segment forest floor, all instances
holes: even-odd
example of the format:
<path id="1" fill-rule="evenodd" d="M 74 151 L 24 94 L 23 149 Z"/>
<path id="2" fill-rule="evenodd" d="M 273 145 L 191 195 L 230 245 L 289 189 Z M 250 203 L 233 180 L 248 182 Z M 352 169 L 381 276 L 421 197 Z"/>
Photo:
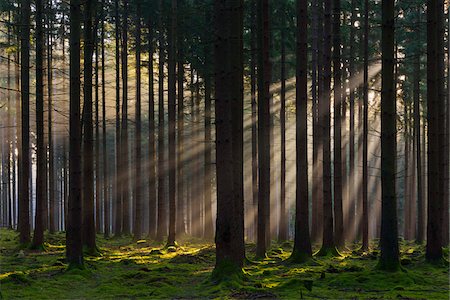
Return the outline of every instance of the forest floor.
<path id="1" fill-rule="evenodd" d="M 244 268 L 245 273 L 243 281 L 212 282 L 211 275 L 215 261 L 215 250 L 213 244 L 198 240 L 182 240 L 178 249 L 164 249 L 161 245 L 145 240 L 133 241 L 131 237 L 105 239 L 99 235 L 97 240 L 101 253 L 99 257 L 85 257 L 86 270 L 75 269 L 67 271 L 65 261 L 64 232 L 46 236 L 45 252 L 18 249 L 17 233 L 10 230 L 0 229 L 0 299 L 145 299 L 149 298 L 164 299 L 224 298 L 233 299 L 254 299 L 258 298 L 301 299 L 449 299 L 449 273 L 448 266 L 434 266 L 424 262 L 424 247 L 402 242 L 401 248 L 402 270 L 392 273 L 380 272 L 376 268 L 378 250 L 360 254 L 356 251 L 344 251 L 341 257 L 316 257 L 314 261 L 305 265 L 287 265 L 282 262 L 288 258 L 292 249 L 292 242 L 273 245 L 268 253 L 268 257 L 261 261 L 253 261 L 255 246 L 251 244 L 247 245 L 247 255 L 251 262 Z M 444 252 L 448 255 L 448 249 Z"/>

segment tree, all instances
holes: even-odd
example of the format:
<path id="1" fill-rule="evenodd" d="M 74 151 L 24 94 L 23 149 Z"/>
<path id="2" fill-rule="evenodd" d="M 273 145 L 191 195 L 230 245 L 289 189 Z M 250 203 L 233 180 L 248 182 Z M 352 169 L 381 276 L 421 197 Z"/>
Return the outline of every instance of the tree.
<path id="1" fill-rule="evenodd" d="M 104 222 L 104 236 L 108 237 L 110 233 L 110 206 L 108 190 L 109 181 L 108 180 L 108 163 L 106 144 L 107 137 L 106 132 L 106 98 L 105 75 L 105 29 L 104 0 L 102 0 L 102 9 L 101 32 L 101 60 L 102 66 L 101 70 L 102 104 L 102 138 L 103 178 L 103 186 L 104 212 L 103 216 Z"/>
<path id="2" fill-rule="evenodd" d="M 148 67 L 149 79 L 149 141 L 149 161 L 148 165 L 149 187 L 149 225 L 148 229 L 150 238 L 155 238 L 156 228 L 156 203 L 157 199 L 156 190 L 156 162 L 155 139 L 155 113 L 154 90 L 153 61 L 153 54 L 154 50 L 153 45 L 153 28 L 149 19 L 148 24 L 148 41 L 149 63 Z"/>
<path id="3" fill-rule="evenodd" d="M 175 142 L 176 134 L 176 26 L 177 0 L 171 0 L 170 21 L 168 33 L 168 86 L 169 90 L 168 97 L 169 146 L 169 232 L 167 245 L 171 246 L 175 245 L 176 215 L 176 152 L 175 154 L 176 146 Z"/>
<path id="4" fill-rule="evenodd" d="M 20 38 L 21 82 L 21 101 L 22 113 L 21 117 L 22 121 L 21 136 L 21 154 L 19 158 L 20 165 L 19 182 L 18 224 L 19 237 L 21 245 L 26 245 L 30 240 L 29 206 L 30 198 L 30 194 L 29 190 L 30 186 L 30 133 L 29 112 L 30 92 L 29 88 L 30 80 L 29 74 L 30 64 L 29 60 L 30 50 L 30 23 L 31 5 L 29 0 L 21 0 L 20 20 L 21 24 L 20 33 Z"/>
<path id="5" fill-rule="evenodd" d="M 367 251 L 369 247 L 368 203 L 368 104 L 368 86 L 369 82 L 368 75 L 368 52 L 369 30 L 369 4 L 368 0 L 365 0 L 364 27 L 364 35 L 363 50 L 364 54 L 363 87 L 363 155 L 362 159 L 363 163 L 363 175 L 362 192 L 363 196 L 362 203 L 362 250 Z"/>
<path id="6" fill-rule="evenodd" d="M 270 147 L 268 147 L 270 140 L 270 79 L 269 42 L 270 38 L 269 25 L 269 7 L 268 0 L 257 0 L 257 19 L 258 71 L 258 168 L 259 187 L 258 200 L 258 222 L 257 245 L 256 255 L 261 258 L 265 256 L 267 246 L 270 241 L 267 238 L 270 231 L 269 214 L 270 216 Z"/>
<path id="7" fill-rule="evenodd" d="M 123 7 L 124 11 L 123 15 L 122 32 L 122 83 L 122 98 L 121 143 L 121 170 L 120 174 L 122 181 L 122 222 L 123 220 L 122 229 L 123 233 L 130 234 L 130 215 L 129 182 L 129 156 L 128 133 L 128 20 L 128 0 L 123 0 Z"/>
<path id="8" fill-rule="evenodd" d="M 443 78 L 440 78 L 440 70 L 441 65 L 440 46 L 442 45 L 440 41 L 443 37 L 440 32 L 441 14 L 443 2 L 440 0 L 427 0 L 427 104 L 428 136 L 428 214 L 426 256 L 427 261 L 434 262 L 442 260 L 443 256 L 442 249 L 442 210 L 443 200 L 440 187 L 441 182 L 440 175 L 440 137 L 440 129 L 443 125 L 439 119 L 441 106 L 440 102 L 445 100 L 440 98 Z"/>
<path id="9" fill-rule="evenodd" d="M 240 124 L 233 124 L 233 119 L 236 120 L 236 114 L 241 115 L 232 108 L 240 107 L 242 111 L 243 100 L 243 0 L 222 1 L 216 0 L 214 4 L 215 36 L 214 52 L 215 62 L 215 88 L 216 108 L 215 112 L 216 122 L 216 165 L 217 187 L 217 212 L 215 241 L 216 245 L 216 262 L 213 274 L 215 278 L 220 279 L 237 273 L 241 274 L 245 255 L 244 240 L 243 196 L 236 188 L 236 181 L 243 183 L 243 177 L 235 176 L 236 172 L 235 168 L 237 163 L 243 165 L 242 155 L 243 151 L 242 144 L 234 145 L 233 134 L 239 134 L 242 139 L 242 131 L 237 131 L 233 125 L 242 125 L 242 118 Z"/>
<path id="10" fill-rule="evenodd" d="M 82 236 L 81 226 L 82 220 L 82 215 L 81 172 L 81 167 L 79 162 L 81 161 L 81 131 L 80 108 L 80 48 L 81 16 L 81 5 L 79 0 L 71 0 L 70 3 L 70 94 L 70 138 L 69 161 L 70 190 L 68 208 L 68 216 L 66 236 L 66 257 L 70 267 L 83 267 Z"/>
<path id="11" fill-rule="evenodd" d="M 183 20 L 183 15 L 180 13 L 177 14 L 177 87 L 178 91 L 177 98 L 178 103 L 177 118 L 177 176 L 177 213 L 176 232 L 180 235 L 186 235 L 184 212 L 185 212 L 184 206 L 185 202 L 185 191 L 184 168 L 185 164 L 184 145 L 184 74 L 184 54 L 183 49 L 184 45 Z M 183 1 L 178 2 L 179 11 L 182 9 Z"/>
<path id="12" fill-rule="evenodd" d="M 43 4 L 42 0 L 37 0 L 36 3 L 36 117 L 37 139 L 37 164 L 36 193 L 36 209 L 35 228 L 32 245 L 33 248 L 42 248 L 44 240 L 44 225 L 47 220 L 44 217 L 45 202 L 47 201 L 45 192 L 46 186 L 46 178 L 47 164 L 46 153 L 44 143 L 44 103 L 43 68 L 44 70 L 43 59 L 44 38 L 43 29 Z"/>
<path id="13" fill-rule="evenodd" d="M 341 248 L 345 246 L 344 238 L 342 197 L 343 193 L 342 188 L 342 141 L 341 124 L 342 120 L 341 113 L 343 97 L 342 96 L 342 85 L 341 80 L 342 76 L 341 69 L 341 48 L 340 29 L 341 7 L 340 0 L 334 0 L 333 5 L 333 73 L 334 95 L 334 158 L 333 162 L 334 174 L 334 195 L 335 235 L 336 247 Z"/>
<path id="14" fill-rule="evenodd" d="M 307 92 L 307 79 L 308 75 L 307 66 L 307 0 L 297 0 L 297 35 L 296 58 L 297 62 L 296 73 L 296 164 L 296 203 L 295 226 L 294 248 L 291 257 L 294 262 L 302 262 L 311 257 L 312 253 L 309 231 L 309 211 L 308 188 L 308 171 L 307 148 L 307 103 L 308 99 Z"/>
<path id="15" fill-rule="evenodd" d="M 205 139 L 204 162 L 204 205 L 205 209 L 204 214 L 204 238 L 213 240 L 214 232 L 212 212 L 212 163 L 212 150 L 211 117 L 212 101 L 211 97 L 212 89 L 212 84 L 211 79 L 212 77 L 211 54 L 212 56 L 209 38 L 211 34 L 210 30 L 205 30 L 204 43 L 204 75 L 205 97 L 205 109 L 204 126 L 205 130 L 204 135 Z M 208 22 L 211 18 L 211 13 L 210 9 L 205 9 L 205 21 Z M 206 27 L 210 29 L 210 26 Z"/>
<path id="16" fill-rule="evenodd" d="M 50 233 L 54 233 L 57 229 L 56 210 L 56 191 L 57 187 L 55 181 L 54 155 L 53 134 L 52 128 L 53 126 L 52 120 L 53 104 L 53 99 L 52 95 L 53 91 L 53 71 L 52 67 L 53 59 L 53 43 L 52 32 L 53 28 L 52 24 L 53 12 L 51 8 L 51 3 L 50 0 L 47 4 L 48 13 L 47 20 L 47 26 L 48 30 L 47 37 L 47 86 L 48 108 L 48 171 L 49 211 L 49 224 L 48 228 Z"/>
<path id="17" fill-rule="evenodd" d="M 135 48 L 136 62 L 136 90 L 135 127 L 135 171 L 134 186 L 135 214 L 133 225 L 134 225 L 133 235 L 135 239 L 140 239 L 142 230 L 142 202 L 143 194 L 142 173 L 141 175 L 142 170 L 141 166 L 142 162 L 141 145 L 141 22 L 140 11 L 141 9 L 140 0 L 136 0 L 136 31 L 135 36 L 136 44 Z"/>
<path id="18" fill-rule="evenodd" d="M 94 206 L 94 177 L 93 146 L 93 122 L 92 118 L 93 113 L 92 88 L 92 69 L 93 65 L 92 63 L 94 48 L 94 35 L 93 20 L 95 13 L 95 8 L 96 4 L 95 0 L 87 0 L 84 12 L 84 40 L 85 44 L 84 49 L 84 85 L 83 130 L 83 206 L 83 244 L 87 247 L 88 251 L 92 253 L 96 252 L 95 233 Z"/>
<path id="19" fill-rule="evenodd" d="M 331 88 L 331 4 L 331 0 L 324 0 L 324 40 L 323 67 L 324 81 L 323 96 L 319 101 L 319 111 L 320 123 L 323 135 L 322 134 L 323 174 L 323 236 L 322 247 L 318 254 L 319 255 L 337 254 L 334 238 L 334 226 L 331 184 L 331 154 L 330 121 L 331 115 L 330 110 Z"/>
<path id="20" fill-rule="evenodd" d="M 383 0 L 382 3 L 382 75 L 381 122 L 381 173 L 382 195 L 382 210 L 381 233 L 380 242 L 381 254 L 379 262 L 379 268 L 388 271 L 396 271 L 400 267 L 399 258 L 397 219 L 396 177 L 396 97 L 394 82 L 394 1 Z"/>
<path id="21" fill-rule="evenodd" d="M 158 35 L 159 51 L 159 64 L 158 87 L 158 200 L 157 217 L 158 221 L 157 228 L 156 240 L 162 241 L 164 236 L 167 234 L 166 207 L 165 198 L 165 170 L 164 163 L 165 165 L 164 136 L 164 94 L 164 62 L 165 58 L 164 47 L 164 36 L 163 29 L 164 31 L 163 14 L 163 1 L 159 0 L 159 22 L 158 26 L 159 31 Z"/>
<path id="22" fill-rule="evenodd" d="M 122 193 L 122 181 L 120 177 L 121 175 L 121 135 L 120 112 L 120 28 L 119 5 L 119 0 L 114 0 L 115 22 L 115 84 L 115 96 L 116 100 L 115 113 L 115 144 L 116 164 L 115 181 L 116 185 L 115 196 L 115 214 L 114 235 L 119 237 L 122 233 L 122 213 L 123 207 L 121 195 Z"/>
<path id="23" fill-rule="evenodd" d="M 286 21 L 286 13 L 285 2 L 282 0 L 281 17 L 282 26 L 281 31 L 281 71 L 280 78 L 281 82 L 280 101 L 280 125 L 281 147 L 281 158 L 280 199 L 279 233 L 278 238 L 281 242 L 287 239 L 287 231 L 286 198 L 286 48 L 285 41 L 286 35 L 285 31 Z"/>

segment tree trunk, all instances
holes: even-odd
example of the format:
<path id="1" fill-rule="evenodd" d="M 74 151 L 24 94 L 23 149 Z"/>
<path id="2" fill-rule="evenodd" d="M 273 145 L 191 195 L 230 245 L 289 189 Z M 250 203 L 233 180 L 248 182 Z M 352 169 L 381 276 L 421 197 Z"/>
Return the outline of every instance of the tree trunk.
<path id="1" fill-rule="evenodd" d="M 234 273 L 241 273 L 245 254 L 244 241 L 243 194 L 235 189 L 243 184 L 243 177 L 234 178 L 240 171 L 235 170 L 236 164 L 243 166 L 242 156 L 243 152 L 242 143 L 236 145 L 234 137 L 238 136 L 242 139 L 242 131 L 236 130 L 242 127 L 242 119 L 234 125 L 238 117 L 242 116 L 243 98 L 243 0 L 234 0 L 232 1 L 215 1 L 214 11 L 215 15 L 215 34 L 217 38 L 215 45 L 215 60 L 216 122 L 216 146 L 217 195 L 216 244 L 216 264 L 212 275 L 219 280 Z M 233 111 L 235 107 L 240 107 L 240 112 Z"/>
<path id="2" fill-rule="evenodd" d="M 128 0 L 123 0 L 124 12 L 123 11 L 122 38 L 122 81 L 123 85 L 122 92 L 122 106 L 121 139 L 121 170 L 120 174 L 122 181 L 122 212 L 123 224 L 122 230 L 124 234 L 130 234 L 130 204 L 129 181 L 129 156 L 128 133 L 128 21 Z"/>
<path id="3" fill-rule="evenodd" d="M 35 226 L 32 245 L 33 248 L 38 249 L 43 247 L 44 237 L 44 223 L 47 221 L 44 218 L 45 201 L 47 201 L 45 191 L 46 185 L 47 159 L 44 138 L 44 93 L 43 71 L 44 67 L 43 62 L 44 34 L 43 13 L 44 5 L 42 0 L 37 0 L 36 5 L 36 123 L 37 161 L 36 194 L 36 203 Z"/>
<path id="4" fill-rule="evenodd" d="M 281 160 L 280 189 L 280 206 L 279 227 L 278 240 L 283 241 L 287 240 L 287 223 L 288 219 L 286 213 L 286 132 L 286 83 L 286 49 L 285 42 L 286 10 L 284 2 L 282 3 L 281 16 L 282 23 L 281 34 L 281 76 L 280 106 L 281 104 L 280 113 L 280 121 L 281 151 Z"/>
<path id="5" fill-rule="evenodd" d="M 380 244 L 381 250 L 381 255 L 379 263 L 379 267 L 384 270 L 393 271 L 397 270 L 400 266 L 399 261 L 399 254 L 397 220 L 396 178 L 396 98 L 394 80 L 394 1 L 382 0 L 382 85 L 381 120 L 381 171 L 382 193 L 382 215 Z"/>
<path id="6" fill-rule="evenodd" d="M 368 102 L 369 83 L 368 72 L 368 59 L 369 23 L 369 4 L 368 0 L 365 0 L 364 27 L 364 64 L 363 87 L 363 134 L 362 141 L 363 139 L 362 154 L 363 175 L 362 198 L 362 214 L 361 218 L 362 228 L 362 250 L 367 251 L 369 247 L 369 227 L 368 196 L 368 107 L 369 103 Z"/>
<path id="7" fill-rule="evenodd" d="M 149 224 L 148 231 L 150 238 L 155 238 L 156 230 L 156 203 L 157 199 L 156 188 L 156 160 L 155 137 L 155 110 L 154 87 L 153 64 L 153 54 L 154 50 L 153 45 L 153 33 L 154 31 L 150 21 L 149 22 L 148 26 L 149 62 L 148 70 L 149 76 L 149 138 L 149 161 L 148 165 L 149 187 Z"/>
<path id="8" fill-rule="evenodd" d="M 115 73 L 116 85 L 115 89 L 116 95 L 115 132 L 116 167 L 115 174 L 115 217 L 113 214 L 114 222 L 114 235 L 119 237 L 122 233 L 122 212 L 123 208 L 122 199 L 122 192 L 121 153 L 121 139 L 120 108 L 120 28 L 119 5 L 119 0 L 115 0 L 114 4 L 115 6 Z"/>
<path id="9" fill-rule="evenodd" d="M 342 92 L 342 85 L 341 80 L 342 76 L 341 71 L 341 50 L 340 27 L 340 20 L 341 14 L 340 9 L 340 0 L 334 0 L 333 7 L 333 68 L 334 104 L 334 158 L 333 162 L 334 176 L 334 194 L 335 238 L 337 248 L 344 248 L 343 229 L 342 186 L 342 138 L 341 127 L 342 119 L 341 114 Z"/>
<path id="10" fill-rule="evenodd" d="M 30 50 L 30 21 L 31 7 L 30 0 L 21 0 L 20 21 L 20 38 L 21 82 L 21 104 L 22 108 L 21 149 L 21 154 L 19 158 L 20 165 L 19 182 L 18 226 L 20 244 L 25 245 L 29 243 L 30 239 L 30 212 L 29 210 L 30 198 L 30 131 L 29 114 L 30 90 L 29 86 L 30 82 L 29 74 L 30 66 L 29 60 Z"/>
<path id="11" fill-rule="evenodd" d="M 185 218 L 185 196 L 186 198 L 185 189 L 184 168 L 186 163 L 184 149 L 184 75 L 184 59 L 183 46 L 184 36 L 182 32 L 184 24 L 182 14 L 177 14 L 177 21 L 178 22 L 177 29 L 177 63 L 178 67 L 177 72 L 178 103 L 177 120 L 177 134 L 178 138 L 177 149 L 177 215 L 176 232 L 180 235 L 186 235 Z M 179 7 L 182 3 L 180 0 Z"/>
<path id="12" fill-rule="evenodd" d="M 50 233 L 54 233 L 57 229 L 57 224 L 55 215 L 56 211 L 56 193 L 57 187 L 55 183 L 54 153 L 53 139 L 52 128 L 52 117 L 53 107 L 52 98 L 53 86 L 52 82 L 53 78 L 52 69 L 52 29 L 53 31 L 51 18 L 54 16 L 49 15 L 47 18 L 48 31 L 47 36 L 47 85 L 48 107 L 48 169 L 49 201 L 49 226 L 48 228 Z M 51 4 L 52 3 L 48 2 L 48 9 L 51 10 Z"/>
<path id="13" fill-rule="evenodd" d="M 297 63 L 296 72 L 296 165 L 296 203 L 295 226 L 294 247 L 291 258 L 294 262 L 302 262 L 310 258 L 312 255 L 311 243 L 309 231 L 309 210 L 308 187 L 307 130 L 307 103 L 308 99 L 307 90 L 308 71 L 307 66 L 307 0 L 297 0 L 297 24 L 296 59 Z"/>
<path id="14" fill-rule="evenodd" d="M 424 240 L 425 226 L 425 222 L 424 218 L 425 212 L 425 205 L 423 195 L 422 163 L 421 142 L 420 110 L 420 51 L 415 52 L 414 62 L 413 83 L 414 87 L 413 91 L 414 111 L 414 135 L 416 142 L 416 157 L 417 179 L 417 210 L 418 214 L 417 229 L 417 234 L 416 241 L 418 244 L 422 244 Z M 418 14 L 419 18 L 418 22 L 420 22 L 421 10 Z"/>
<path id="15" fill-rule="evenodd" d="M 104 225 L 104 234 L 105 238 L 109 237 L 110 233 L 110 213 L 111 209 L 110 205 L 108 189 L 109 185 L 108 174 L 108 161 L 106 143 L 107 139 L 106 126 L 106 106 L 105 65 L 105 21 L 104 0 L 102 0 L 102 12 L 101 35 L 101 62 L 102 66 L 101 71 L 102 113 L 102 148 L 103 170 L 103 193 L 104 209 L 103 213 Z"/>
<path id="16" fill-rule="evenodd" d="M 440 127 L 444 127 L 440 120 L 440 112 L 441 106 L 440 101 L 442 80 L 440 71 L 441 63 L 440 49 L 442 36 L 440 30 L 442 4 L 442 0 L 427 0 L 427 99 L 428 139 L 428 213 L 427 235 L 426 256 L 427 261 L 439 261 L 443 259 L 442 246 L 442 214 L 443 204 L 441 190 L 440 168 L 441 161 L 440 158 Z"/>
<path id="17" fill-rule="evenodd" d="M 169 220 L 169 232 L 167 245 L 175 245 L 176 225 L 176 144 L 176 68 L 176 26 L 177 0 L 171 0 L 170 19 L 168 34 L 168 109 L 169 135 L 168 133 L 169 143 Z"/>
<path id="18" fill-rule="evenodd" d="M 96 6 L 95 0 L 88 0 L 85 5 L 84 16 L 84 84 L 83 131 L 83 219 L 83 245 L 87 247 L 89 252 L 96 252 L 95 233 L 94 206 L 94 177 L 93 146 L 93 131 L 92 112 L 93 108 L 92 101 L 92 62 L 94 47 L 94 38 L 93 19 L 95 15 L 94 11 Z"/>
<path id="19" fill-rule="evenodd" d="M 70 137 L 69 160 L 70 191 L 68 205 L 68 215 L 66 237 L 66 256 L 70 267 L 83 267 L 82 237 L 82 230 L 81 226 L 82 220 L 82 194 L 81 187 L 82 183 L 81 164 L 81 146 L 82 138 L 81 134 L 80 105 L 80 54 L 81 10 L 81 5 L 79 0 L 71 0 L 70 3 Z"/>
<path id="20" fill-rule="evenodd" d="M 256 0 L 251 0 L 251 33 L 250 37 L 251 51 L 250 71 L 251 73 L 250 77 L 251 83 L 251 119 L 252 155 L 252 199 L 254 219 L 253 220 L 253 240 L 256 241 L 257 231 L 257 219 L 258 191 L 258 172 L 257 149 L 257 113 L 256 90 L 256 83 L 257 79 L 256 74 L 256 63 L 257 65 L 256 56 L 256 15 L 255 17 L 256 9 Z"/>
<path id="21" fill-rule="evenodd" d="M 258 205 L 258 233 L 256 255 L 261 258 L 265 257 L 266 249 L 270 242 L 267 238 L 267 234 L 270 230 L 270 224 L 268 216 L 270 215 L 270 148 L 269 146 L 270 140 L 270 70 L 269 51 L 270 47 L 269 42 L 270 38 L 269 23 L 269 7 L 268 0 L 258 0 L 257 5 L 258 61 L 258 148 L 259 182 Z"/>
<path id="22" fill-rule="evenodd" d="M 165 157 L 164 144 L 164 89 L 164 62 L 165 58 L 164 47 L 164 36 L 163 29 L 164 31 L 163 16 L 163 2 L 160 0 L 159 3 L 160 14 L 159 21 L 159 72 L 158 85 L 159 83 L 158 92 L 158 218 L 158 222 L 156 240 L 158 241 L 162 241 L 167 232 L 166 210 L 165 195 L 165 178 L 166 174 L 164 164 Z"/>
<path id="23" fill-rule="evenodd" d="M 323 235 L 322 246 L 320 254 L 325 255 L 335 252 L 334 232 L 333 228 L 334 226 L 332 202 L 331 179 L 331 145 L 330 130 L 331 126 L 330 122 L 331 116 L 330 110 L 331 88 L 331 18 L 331 11 L 332 5 L 331 0 L 324 0 L 324 50 L 323 57 L 324 64 L 323 73 L 324 83 L 323 96 L 320 100 L 319 106 L 320 110 L 320 123 L 323 134 L 322 136 L 323 160 L 323 213 Z"/>
<path id="24" fill-rule="evenodd" d="M 208 37 L 205 37 L 204 52 L 205 50 L 205 68 L 204 72 L 205 82 L 205 117 L 204 121 L 205 131 L 205 140 L 204 163 L 205 168 L 204 171 L 204 201 L 205 205 L 204 222 L 204 239 L 212 240 L 214 236 L 214 232 L 212 212 L 212 165 L 211 148 L 213 143 L 211 133 L 211 76 L 212 76 L 210 56 L 212 55 L 208 41 Z M 211 14 L 208 8 L 205 14 L 205 20 L 209 21 L 211 18 Z M 207 28 L 211 28 L 208 25 Z"/>
<path id="25" fill-rule="evenodd" d="M 100 138 L 99 127 L 99 63 L 98 40 L 98 36 L 96 32 L 94 32 L 95 62 L 95 224 L 96 232 L 100 234 L 101 222 L 100 214 L 101 210 L 101 203 L 100 205 L 101 198 L 100 183 L 101 185 L 100 166 L 100 155 L 99 142 Z"/>
<path id="26" fill-rule="evenodd" d="M 135 206 L 134 223 L 133 221 L 134 228 L 133 233 L 135 239 L 140 239 L 142 232 L 142 205 L 143 191 L 142 176 L 141 133 L 141 19 L 140 15 L 141 5 L 140 0 L 136 0 L 136 34 L 135 38 L 136 70 L 136 91 L 135 124 L 135 162 L 134 194 Z"/>

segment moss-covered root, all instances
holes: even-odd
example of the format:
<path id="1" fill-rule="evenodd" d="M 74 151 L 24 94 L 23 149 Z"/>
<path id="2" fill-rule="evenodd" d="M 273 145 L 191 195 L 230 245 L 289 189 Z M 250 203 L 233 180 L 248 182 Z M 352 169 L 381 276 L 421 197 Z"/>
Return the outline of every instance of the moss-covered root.
<path id="1" fill-rule="evenodd" d="M 325 247 L 323 246 L 315 255 L 315 256 L 322 257 L 338 257 L 342 256 L 341 254 L 336 247 Z"/>
<path id="2" fill-rule="evenodd" d="M 235 263 L 230 260 L 223 260 L 219 262 L 217 262 L 215 267 L 211 275 L 211 279 L 215 282 L 221 282 L 225 281 L 234 282 L 240 282 L 243 280 L 244 274 L 242 267 Z"/>

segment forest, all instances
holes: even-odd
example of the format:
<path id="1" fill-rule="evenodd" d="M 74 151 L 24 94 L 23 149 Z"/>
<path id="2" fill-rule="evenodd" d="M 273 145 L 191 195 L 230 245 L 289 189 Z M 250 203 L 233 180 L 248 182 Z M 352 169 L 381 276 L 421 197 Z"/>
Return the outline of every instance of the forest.
<path id="1" fill-rule="evenodd" d="M 448 299 L 450 295 L 449 272 L 450 108 L 450 3 L 440 0 L 0 0 L 0 299 Z"/>

